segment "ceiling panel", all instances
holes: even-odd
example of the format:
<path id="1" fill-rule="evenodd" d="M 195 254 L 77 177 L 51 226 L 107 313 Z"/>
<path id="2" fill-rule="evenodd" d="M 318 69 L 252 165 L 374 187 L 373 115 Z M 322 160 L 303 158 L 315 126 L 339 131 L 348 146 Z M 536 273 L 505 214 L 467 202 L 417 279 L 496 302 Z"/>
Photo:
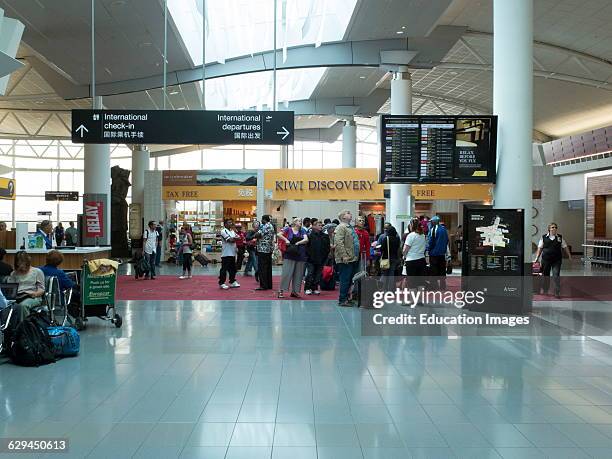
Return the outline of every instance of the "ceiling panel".
<path id="1" fill-rule="evenodd" d="M 452 0 L 361 0 L 357 6 L 357 10 L 346 36 L 350 40 L 365 40 L 387 38 L 410 37 L 423 37 L 428 35 L 436 24 L 437 20 L 450 4 Z"/>
<path id="2" fill-rule="evenodd" d="M 318 86 L 312 94 L 312 98 L 329 98 L 352 97 L 366 97 L 375 89 L 378 82 L 384 77 L 387 72 L 378 68 L 364 67 L 339 67 L 328 69 L 322 78 Z"/>
<path id="3" fill-rule="evenodd" d="M 534 39 L 591 54 L 612 61 L 612 2 L 608 0 L 534 0 Z M 440 24 L 468 26 L 471 30 L 493 32 L 493 0 L 455 0 L 440 20 Z"/>
<path id="4" fill-rule="evenodd" d="M 163 42 L 163 8 L 157 0 L 98 0 L 96 4 L 96 78 L 99 83 L 117 80 L 139 78 L 161 73 Z M 5 15 L 21 20 L 26 26 L 22 41 L 78 82 L 82 84 L 90 82 L 91 60 L 90 2 L 82 0 L 43 1 L 27 0 L 0 0 L 0 7 L 5 9 Z M 170 23 L 168 38 L 168 67 L 171 71 L 190 67 L 190 62 Z"/>

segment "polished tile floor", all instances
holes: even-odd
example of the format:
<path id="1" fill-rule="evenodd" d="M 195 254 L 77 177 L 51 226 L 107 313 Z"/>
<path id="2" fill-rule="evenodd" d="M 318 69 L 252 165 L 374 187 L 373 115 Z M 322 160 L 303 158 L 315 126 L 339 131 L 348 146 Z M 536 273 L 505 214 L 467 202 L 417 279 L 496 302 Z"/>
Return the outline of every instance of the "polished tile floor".
<path id="1" fill-rule="evenodd" d="M 360 337 L 360 312 L 324 302 L 231 301 L 179 301 L 147 302 L 129 301 L 118 304 L 125 321 L 121 330 L 94 318 L 82 336 L 81 356 L 36 369 L 0 364 L 0 437 L 69 437 L 71 453 L 49 457 L 136 458 L 280 459 L 531 458 L 612 458 L 612 354 L 608 345 L 585 337 L 542 336 L 522 337 L 466 337 L 454 339 L 439 337 Z M 549 306 L 545 313 L 551 322 L 564 315 Z M 584 307 L 601 315 L 601 304 Z M 38 456 L 0 454 L 4 457 L 22 458 Z"/>

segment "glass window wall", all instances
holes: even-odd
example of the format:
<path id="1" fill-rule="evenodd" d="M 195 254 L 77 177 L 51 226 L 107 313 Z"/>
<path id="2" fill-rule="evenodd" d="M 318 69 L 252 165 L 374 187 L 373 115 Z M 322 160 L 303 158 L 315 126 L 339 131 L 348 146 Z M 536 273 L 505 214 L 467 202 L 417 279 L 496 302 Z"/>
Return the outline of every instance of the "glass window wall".
<path id="1" fill-rule="evenodd" d="M 83 148 L 68 141 L 48 140 L 29 141 L 0 139 L 0 176 L 16 179 L 16 201 L 0 200 L 0 220 L 9 222 L 18 221 L 39 222 L 43 217 L 38 215 L 38 211 L 52 211 L 52 220 L 65 222 L 75 220 L 82 207 L 82 202 L 44 202 L 44 191 L 78 191 L 80 195 L 84 192 Z M 280 147 L 263 145 L 259 146 L 228 146 L 212 147 L 150 159 L 150 169 L 166 170 L 197 169 L 263 169 L 280 167 Z M 342 138 L 332 143 L 297 141 L 288 150 L 289 168 L 341 168 Z M 378 168 L 379 152 L 375 127 L 358 125 L 357 138 L 357 167 Z M 117 165 L 126 169 L 131 169 L 131 149 L 124 145 L 111 146 L 111 166 Z M 132 196 L 128 194 L 128 204 Z"/>

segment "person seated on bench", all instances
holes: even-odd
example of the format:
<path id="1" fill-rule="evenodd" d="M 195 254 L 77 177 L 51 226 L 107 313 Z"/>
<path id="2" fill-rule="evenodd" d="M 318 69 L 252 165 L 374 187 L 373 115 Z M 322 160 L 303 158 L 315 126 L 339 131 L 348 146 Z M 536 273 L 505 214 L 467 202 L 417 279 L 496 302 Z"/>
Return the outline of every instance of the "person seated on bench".
<path id="1" fill-rule="evenodd" d="M 29 315 L 31 310 L 42 304 L 43 297 L 45 293 L 44 280 L 44 273 L 39 269 L 31 266 L 31 257 L 24 251 L 20 251 L 15 255 L 14 270 L 7 279 L 7 283 L 18 283 L 17 299 L 14 308 L 17 323 L 21 322 Z"/>
<path id="2" fill-rule="evenodd" d="M 58 267 L 64 260 L 63 254 L 57 250 L 50 250 L 46 256 L 46 265 L 39 268 L 43 273 L 45 277 L 57 277 L 59 283 L 59 287 L 61 291 L 69 290 L 75 287 L 75 284 L 63 270 L 58 268 Z"/>
<path id="3" fill-rule="evenodd" d="M 0 248 L 0 278 L 5 277 L 10 275 L 13 269 L 13 267 L 9 264 L 3 261 L 6 254 L 6 250 L 4 248 Z"/>

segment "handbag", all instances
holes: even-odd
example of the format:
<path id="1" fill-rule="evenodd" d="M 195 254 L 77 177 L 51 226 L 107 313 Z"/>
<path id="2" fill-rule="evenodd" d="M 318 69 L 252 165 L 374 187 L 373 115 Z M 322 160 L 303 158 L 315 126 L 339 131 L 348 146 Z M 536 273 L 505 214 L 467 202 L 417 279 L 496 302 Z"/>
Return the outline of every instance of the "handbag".
<path id="1" fill-rule="evenodd" d="M 386 236 L 387 250 L 387 252 L 388 258 L 385 259 L 381 258 L 380 263 L 380 269 L 382 270 L 386 270 L 390 269 L 391 266 L 390 253 L 389 236 Z"/>
<path id="2" fill-rule="evenodd" d="M 542 271 L 541 268 L 541 264 L 538 262 L 533 262 L 532 267 L 532 274 L 535 275 L 541 275 Z"/>
<path id="3" fill-rule="evenodd" d="M 295 257 L 299 256 L 299 248 L 297 245 L 293 244 L 288 244 L 285 251 L 286 256 Z"/>
<path id="4" fill-rule="evenodd" d="M 303 239 L 301 236 L 301 232 L 299 233 L 300 235 L 294 235 L 291 229 L 286 232 L 286 238 L 287 236 L 291 243 L 287 244 L 286 243 L 285 254 L 290 257 L 298 257 L 300 253 L 300 249 L 296 244 Z"/>

